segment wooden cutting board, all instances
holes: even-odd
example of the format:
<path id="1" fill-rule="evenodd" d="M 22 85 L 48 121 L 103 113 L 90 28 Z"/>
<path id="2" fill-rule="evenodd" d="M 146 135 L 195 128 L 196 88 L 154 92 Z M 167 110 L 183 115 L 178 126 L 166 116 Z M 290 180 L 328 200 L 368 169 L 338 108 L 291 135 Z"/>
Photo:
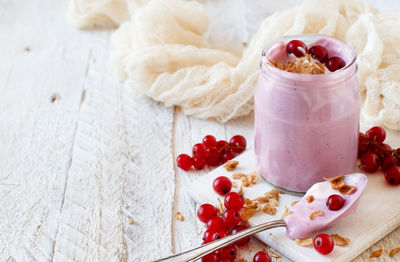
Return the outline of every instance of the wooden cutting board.
<path id="1" fill-rule="evenodd" d="M 332 227 L 318 233 L 338 234 L 351 239 L 349 246 L 343 247 L 335 246 L 334 251 L 330 254 L 326 256 L 321 255 L 315 251 L 313 247 L 302 247 L 297 245 L 296 242 L 286 237 L 285 228 L 277 228 L 257 234 L 257 238 L 293 261 L 306 262 L 323 261 L 333 261 L 337 262 L 348 261 L 356 257 L 376 242 L 395 229 L 400 225 L 400 186 L 389 186 L 386 182 L 381 172 L 373 174 L 368 174 L 368 185 L 361 199 L 360 204 L 356 212 L 340 221 Z M 193 198 L 201 203 L 213 203 L 218 206 L 218 198 L 223 199 L 212 190 L 212 183 L 215 178 L 219 176 L 226 176 L 230 178 L 234 172 L 250 173 L 256 170 L 255 156 L 252 147 L 234 160 L 239 160 L 239 166 L 233 171 L 228 171 L 222 166 L 213 170 L 189 186 L 188 190 Z M 268 215 L 260 212 L 248 220 L 250 225 L 255 225 L 272 220 L 280 219 L 285 210 L 285 206 L 289 207 L 292 202 L 301 198 L 301 195 L 294 195 L 286 193 L 280 196 L 279 206 L 275 215 Z M 270 190 L 274 187 L 261 177 L 256 185 L 254 185 L 244 188 L 244 196 L 251 199 L 261 196 Z M 232 190 L 237 192 L 240 185 L 240 180 L 231 180 L 237 182 L 238 187 Z M 382 256 L 389 256 L 385 252 Z M 355 172 L 361 172 L 358 168 Z"/>

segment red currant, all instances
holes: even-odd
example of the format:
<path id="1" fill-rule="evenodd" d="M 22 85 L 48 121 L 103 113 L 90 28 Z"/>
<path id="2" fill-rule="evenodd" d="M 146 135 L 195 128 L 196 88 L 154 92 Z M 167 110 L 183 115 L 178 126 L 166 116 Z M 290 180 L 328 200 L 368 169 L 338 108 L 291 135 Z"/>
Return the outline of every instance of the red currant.
<path id="1" fill-rule="evenodd" d="M 382 170 L 385 171 L 389 169 L 391 167 L 397 164 L 398 161 L 396 157 L 392 155 L 391 155 L 384 157 L 381 163 Z"/>
<path id="2" fill-rule="evenodd" d="M 344 60 L 339 57 L 334 56 L 329 58 L 326 63 L 326 67 L 330 70 L 329 71 L 333 72 L 342 68 L 345 67 L 345 63 Z"/>
<path id="3" fill-rule="evenodd" d="M 375 126 L 371 128 L 366 132 L 366 135 L 370 140 L 374 142 L 383 143 L 386 137 L 386 133 L 384 129 L 378 126 Z"/>
<path id="4" fill-rule="evenodd" d="M 232 151 L 231 149 L 229 150 L 223 154 L 223 158 L 224 162 L 228 162 L 227 161 L 232 159 L 236 156 L 235 155 Z"/>
<path id="5" fill-rule="evenodd" d="M 239 135 L 235 135 L 230 139 L 229 144 L 231 148 L 234 153 L 239 154 L 243 152 L 246 148 L 246 140 L 243 136 Z"/>
<path id="6" fill-rule="evenodd" d="M 358 147 L 358 157 L 360 158 L 368 149 L 369 140 L 367 138 L 364 134 L 360 132 L 359 134 Z"/>
<path id="7" fill-rule="evenodd" d="M 220 257 L 220 259 L 228 259 L 233 262 L 236 257 L 237 256 L 236 249 L 234 246 L 227 246 L 220 249 L 219 248 L 218 254 Z"/>
<path id="8" fill-rule="evenodd" d="M 239 210 L 243 207 L 244 203 L 243 197 L 239 194 L 235 192 L 230 192 L 225 196 L 224 203 L 225 207 L 229 210 L 230 209 Z"/>
<path id="9" fill-rule="evenodd" d="M 216 141 L 215 137 L 211 135 L 208 135 L 204 137 L 202 141 L 203 145 L 208 149 L 213 148 L 215 146 L 216 142 Z"/>
<path id="10" fill-rule="evenodd" d="M 335 194 L 332 195 L 330 195 L 327 200 L 326 205 L 327 206 L 329 210 L 335 211 L 340 210 L 343 206 L 346 200 L 339 195 Z"/>
<path id="11" fill-rule="evenodd" d="M 192 149 L 192 153 L 193 157 L 204 159 L 206 158 L 207 152 L 206 148 L 203 144 L 199 143 L 197 144 L 195 144 Z"/>
<path id="12" fill-rule="evenodd" d="M 210 204 L 204 204 L 200 206 L 197 212 L 197 216 L 199 220 L 205 223 L 206 223 L 212 218 L 218 215 L 219 211 L 217 208 Z"/>
<path id="13" fill-rule="evenodd" d="M 186 171 L 189 171 L 191 169 L 193 162 L 192 158 L 189 155 L 185 154 L 182 154 L 178 155 L 177 159 L 176 159 L 178 167 Z"/>
<path id="14" fill-rule="evenodd" d="M 286 49 L 288 55 L 293 53 L 296 57 L 301 57 L 305 55 L 307 51 L 307 47 L 302 41 L 298 40 L 292 40 L 287 44 Z"/>
<path id="15" fill-rule="evenodd" d="M 315 237 L 314 236 L 313 242 L 314 248 L 320 253 L 324 255 L 331 253 L 334 247 L 334 242 L 332 238 L 327 234 L 320 234 Z"/>
<path id="16" fill-rule="evenodd" d="M 212 253 L 206 256 L 201 259 L 202 262 L 219 262 L 220 260 L 219 256 L 215 253 Z"/>
<path id="17" fill-rule="evenodd" d="M 217 231 L 213 234 L 211 240 L 212 238 L 212 241 L 218 240 L 223 238 L 227 236 L 226 235 L 225 231 L 219 230 L 221 231 Z"/>
<path id="18" fill-rule="evenodd" d="M 193 157 L 193 167 L 197 170 L 201 170 L 205 167 L 207 163 L 205 159 L 201 158 Z"/>
<path id="19" fill-rule="evenodd" d="M 271 262 L 271 258 L 267 253 L 263 251 L 260 251 L 256 253 L 253 259 L 253 262 Z"/>
<path id="20" fill-rule="evenodd" d="M 317 45 L 313 46 L 308 50 L 308 52 L 314 59 L 318 59 L 321 63 L 324 63 L 328 58 L 328 53 L 326 49 L 323 46 Z"/>
<path id="21" fill-rule="evenodd" d="M 392 155 L 392 148 L 387 144 L 382 144 L 377 146 L 377 153 L 380 158 L 385 158 L 387 156 Z"/>
<path id="22" fill-rule="evenodd" d="M 231 232 L 232 234 L 236 234 L 237 233 L 248 228 L 246 225 L 238 225 L 234 227 Z M 250 237 L 248 237 L 241 239 L 234 243 L 238 246 L 243 246 L 247 244 L 250 240 Z"/>
<path id="23" fill-rule="evenodd" d="M 201 239 L 205 242 L 203 243 L 208 243 L 212 241 L 212 238 L 215 232 L 213 229 L 208 229 L 204 232 L 203 237 L 203 239 Z"/>
<path id="24" fill-rule="evenodd" d="M 231 181 L 228 177 L 224 176 L 220 176 L 215 179 L 213 183 L 213 188 L 216 193 L 222 196 L 230 192 L 232 187 L 232 183 Z"/>
<path id="25" fill-rule="evenodd" d="M 215 216 L 208 220 L 207 225 L 207 229 L 211 229 L 215 231 L 225 230 L 225 227 L 222 218 L 218 216 Z"/>
<path id="26" fill-rule="evenodd" d="M 211 166 L 217 166 L 221 164 L 222 157 L 216 149 L 208 149 L 207 151 L 207 155 L 206 160 L 208 165 Z"/>
<path id="27" fill-rule="evenodd" d="M 367 152 L 363 154 L 361 158 L 361 167 L 364 171 L 372 173 L 376 171 L 378 169 L 379 165 L 378 160 L 378 156 L 375 154 L 371 152 Z"/>
<path id="28" fill-rule="evenodd" d="M 384 174 L 384 176 L 387 182 L 391 185 L 396 185 L 400 184 L 400 167 L 396 166 L 391 166 Z"/>
<path id="29" fill-rule="evenodd" d="M 229 143 L 227 141 L 223 140 L 219 140 L 216 144 L 215 146 L 218 152 L 223 155 L 228 150 L 229 150 L 230 146 L 229 148 Z"/>
<path id="30" fill-rule="evenodd" d="M 220 258 L 219 262 L 234 262 L 232 260 L 225 258 L 221 259 Z"/>
<path id="31" fill-rule="evenodd" d="M 238 225 L 241 220 L 240 216 L 238 211 L 233 209 L 228 209 L 223 213 L 222 217 L 224 224 L 227 228 L 230 228 L 235 226 Z"/>

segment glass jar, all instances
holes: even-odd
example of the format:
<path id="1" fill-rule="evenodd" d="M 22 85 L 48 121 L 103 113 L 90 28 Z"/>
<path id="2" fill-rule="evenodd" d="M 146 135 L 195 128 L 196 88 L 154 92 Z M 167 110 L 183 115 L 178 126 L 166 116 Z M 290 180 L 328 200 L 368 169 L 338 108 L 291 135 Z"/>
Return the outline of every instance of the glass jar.
<path id="1" fill-rule="evenodd" d="M 338 39 L 323 35 L 313 34 L 305 34 L 281 38 L 268 45 L 264 50 L 261 65 L 261 72 L 256 89 L 254 98 L 255 130 L 255 151 L 258 168 L 262 176 L 266 178 L 269 182 L 283 189 L 296 192 L 304 192 L 315 183 L 323 180 L 323 177 L 329 177 L 341 174 L 351 173 L 354 169 L 357 158 L 359 125 L 360 95 L 356 76 L 357 68 L 355 51 L 346 43 Z M 293 73 L 278 69 L 270 64 L 268 60 L 278 61 L 286 55 L 286 44 L 293 39 L 301 40 L 308 46 L 315 44 L 323 45 L 328 51 L 329 56 L 339 56 L 346 62 L 346 66 L 338 71 L 317 75 Z"/>

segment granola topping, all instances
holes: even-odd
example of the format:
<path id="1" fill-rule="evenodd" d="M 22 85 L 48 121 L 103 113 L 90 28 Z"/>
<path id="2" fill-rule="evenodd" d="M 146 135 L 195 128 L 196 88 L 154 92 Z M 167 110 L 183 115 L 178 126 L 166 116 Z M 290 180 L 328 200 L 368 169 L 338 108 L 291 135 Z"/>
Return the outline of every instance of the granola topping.
<path id="1" fill-rule="evenodd" d="M 333 239 L 336 246 L 346 246 L 350 243 L 350 239 L 348 238 L 343 237 L 337 234 L 331 234 L 332 239 Z"/>
<path id="2" fill-rule="evenodd" d="M 224 166 L 226 170 L 231 171 L 233 170 L 238 166 L 239 162 L 239 161 L 232 160 L 228 160 Z"/>
<path id="3" fill-rule="evenodd" d="M 371 253 L 369 257 L 371 258 L 376 257 L 380 257 L 382 253 L 383 250 L 381 249 L 379 249 Z"/>
<path id="4" fill-rule="evenodd" d="M 177 212 L 175 218 L 177 219 L 175 220 L 181 221 L 185 220 L 184 219 L 183 215 L 179 212 Z"/>
<path id="5" fill-rule="evenodd" d="M 297 244 L 304 247 L 312 246 L 313 245 L 313 241 L 311 237 L 303 239 L 296 239 L 296 244 Z"/>
<path id="6" fill-rule="evenodd" d="M 313 195 L 309 195 L 307 198 L 307 202 L 309 203 L 313 202 L 314 198 L 314 196 Z"/>
<path id="7" fill-rule="evenodd" d="M 300 58 L 296 58 L 296 59 L 288 62 L 287 64 L 277 61 L 268 60 L 271 65 L 275 67 L 285 71 L 303 74 L 323 74 L 325 73 L 325 69 L 324 65 L 317 61 L 313 61 L 311 58 L 310 54 L 306 54 L 306 55 Z"/>
<path id="8" fill-rule="evenodd" d="M 390 252 L 389 256 L 392 257 L 398 252 L 400 251 L 400 247 L 399 247 L 392 249 Z"/>
<path id="9" fill-rule="evenodd" d="M 311 213 L 309 217 L 309 219 L 313 220 L 314 219 L 321 216 L 325 216 L 324 215 L 323 211 L 315 211 Z"/>

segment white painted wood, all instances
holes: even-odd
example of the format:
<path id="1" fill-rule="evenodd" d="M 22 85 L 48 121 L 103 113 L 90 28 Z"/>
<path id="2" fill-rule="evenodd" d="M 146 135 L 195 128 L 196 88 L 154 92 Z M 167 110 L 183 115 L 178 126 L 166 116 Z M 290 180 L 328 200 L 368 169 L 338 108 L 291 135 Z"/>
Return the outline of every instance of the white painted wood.
<path id="1" fill-rule="evenodd" d="M 197 204 L 188 194 L 188 185 L 198 178 L 206 176 L 205 172 L 183 172 L 173 167 L 176 154 L 191 151 L 191 146 L 206 134 L 212 134 L 221 139 L 228 139 L 235 134 L 244 134 L 252 146 L 252 117 L 244 117 L 231 121 L 225 125 L 186 117 L 178 109 L 166 108 L 149 100 L 135 97 L 108 75 L 107 62 L 111 47 L 108 31 L 79 31 L 65 21 L 67 1 L 35 0 L 2 0 L 0 7 L 0 118 L 0 261 L 146 261 L 200 245 L 203 227 L 195 217 Z M 263 17 L 274 10 L 281 9 L 296 2 L 253 1 L 237 1 L 231 6 L 221 1 L 209 1 L 205 2 L 213 16 L 209 36 L 216 41 L 224 39 L 240 44 L 248 40 Z M 386 253 L 400 242 L 400 230 L 398 229 L 371 248 L 384 247 Z M 266 246 L 253 240 L 250 247 L 240 250 L 239 255 L 251 261 L 255 252 Z M 174 220 L 175 211 L 179 211 L 186 217 L 184 222 Z M 226 35 L 216 33 L 219 26 L 230 30 Z M 362 261 L 370 255 L 367 250 L 357 261 Z M 240 19 L 235 22 L 236 10 L 241 10 Z M 232 20 L 223 20 L 222 14 L 228 15 Z M 219 12 L 213 5 L 222 7 Z M 231 7 L 230 12 L 222 12 Z M 135 224 L 128 223 L 131 218 Z"/>

